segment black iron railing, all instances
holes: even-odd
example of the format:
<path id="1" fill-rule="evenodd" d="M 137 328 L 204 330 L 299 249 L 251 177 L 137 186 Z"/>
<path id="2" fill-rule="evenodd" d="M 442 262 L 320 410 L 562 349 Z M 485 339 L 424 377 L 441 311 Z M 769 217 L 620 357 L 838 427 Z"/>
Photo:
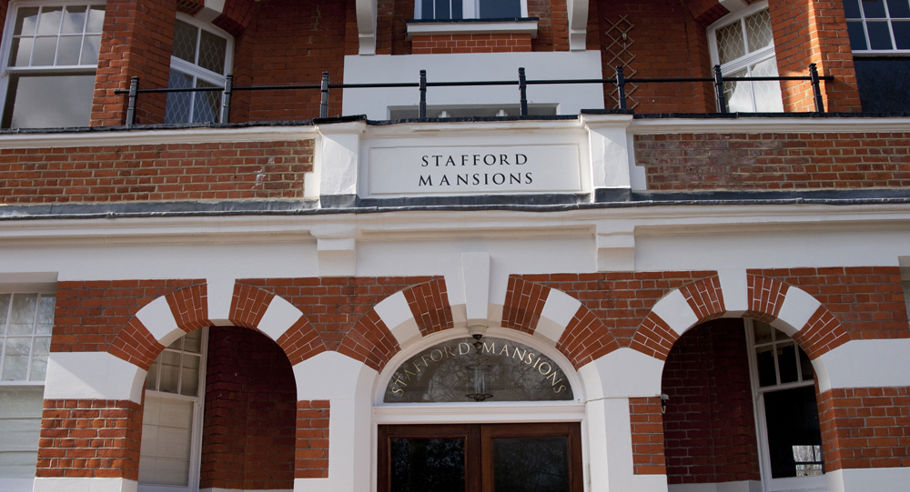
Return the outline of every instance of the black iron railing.
<path id="1" fill-rule="evenodd" d="M 329 72 L 323 72 L 320 84 L 240 86 L 233 86 L 233 76 L 227 75 L 224 87 L 185 88 L 139 88 L 139 77 L 132 77 L 129 89 L 116 89 L 115 94 L 128 94 L 126 125 L 131 128 L 134 124 L 138 98 L 141 94 L 222 92 L 222 101 L 219 122 L 223 124 L 229 122 L 230 107 L 232 94 L 237 91 L 306 90 L 320 90 L 320 118 L 327 118 L 330 90 L 336 89 L 391 88 L 417 88 L 419 93 L 418 119 L 427 119 L 426 95 L 429 87 L 519 86 L 520 117 L 528 117 L 527 86 L 532 85 L 557 85 L 582 84 L 615 85 L 617 94 L 617 109 L 628 110 L 626 88 L 627 84 L 696 83 L 712 83 L 718 113 L 729 113 L 724 92 L 724 83 L 729 82 L 803 81 L 811 83 L 814 96 L 815 111 L 821 113 L 825 111 L 820 86 L 821 81 L 832 81 L 834 77 L 819 75 L 815 64 L 809 64 L 807 76 L 743 77 L 728 77 L 723 75 L 719 65 L 714 65 L 712 78 L 691 77 L 687 78 L 649 78 L 645 77 L 625 78 L 623 67 L 616 67 L 616 77 L 600 79 L 564 79 L 528 80 L 524 67 L 519 68 L 517 80 L 438 82 L 428 82 L 426 70 L 420 70 L 417 82 L 330 84 Z"/>

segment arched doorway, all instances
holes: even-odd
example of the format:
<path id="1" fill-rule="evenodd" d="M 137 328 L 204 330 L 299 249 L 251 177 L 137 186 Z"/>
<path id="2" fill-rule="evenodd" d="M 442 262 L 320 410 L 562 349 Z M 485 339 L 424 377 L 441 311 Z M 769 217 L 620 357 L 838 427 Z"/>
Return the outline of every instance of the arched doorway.
<path id="1" fill-rule="evenodd" d="M 766 323 L 749 319 L 718 319 L 703 323 L 687 331 L 674 345 L 668 356 L 662 377 L 662 388 L 665 403 L 664 432 L 669 490 L 686 490 L 696 486 L 724 487 L 750 491 L 799 490 L 824 490 L 825 484 L 821 476 L 824 472 L 813 369 L 808 357 L 790 337 Z"/>
<path id="2" fill-rule="evenodd" d="M 293 490 L 296 404 L 296 386 L 291 366 L 281 348 L 267 337 L 253 330 L 236 327 L 211 327 L 188 333 L 165 348 L 149 369 L 145 385 L 142 441 L 140 455 L 139 490 L 145 492 L 215 489 L 260 490 Z"/>
<path id="3" fill-rule="evenodd" d="M 582 461 L 581 426 L 584 409 L 576 376 L 564 357 L 529 336 L 505 329 L 490 329 L 482 336 L 468 337 L 439 332 L 390 362 L 380 378 L 374 408 L 377 425 L 377 489 L 381 492 L 402 492 L 416 490 L 470 491 L 525 490 L 582 492 L 584 480 Z"/>

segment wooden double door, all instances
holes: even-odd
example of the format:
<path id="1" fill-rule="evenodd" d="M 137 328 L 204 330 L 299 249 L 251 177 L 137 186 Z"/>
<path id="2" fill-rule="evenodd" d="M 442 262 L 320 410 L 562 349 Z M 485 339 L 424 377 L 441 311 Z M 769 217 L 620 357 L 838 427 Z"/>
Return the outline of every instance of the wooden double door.
<path id="1" fill-rule="evenodd" d="M 378 492 L 581 492 L 583 488 L 579 423 L 540 423 L 532 424 L 399 425 L 379 426 Z"/>

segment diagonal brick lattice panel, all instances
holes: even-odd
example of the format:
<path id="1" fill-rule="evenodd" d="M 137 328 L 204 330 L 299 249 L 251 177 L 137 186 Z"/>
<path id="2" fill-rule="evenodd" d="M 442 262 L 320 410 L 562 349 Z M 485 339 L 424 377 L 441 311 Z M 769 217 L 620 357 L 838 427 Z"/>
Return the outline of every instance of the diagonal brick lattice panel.
<path id="1" fill-rule="evenodd" d="M 620 16 L 614 20 L 609 18 L 603 18 L 606 27 L 603 33 L 604 66 L 613 69 L 618 66 L 622 66 L 624 70 L 624 75 L 627 79 L 633 77 L 637 72 L 632 65 L 636 57 L 632 52 L 631 48 L 635 42 L 630 35 L 635 26 L 629 21 L 627 16 Z M 638 101 L 633 97 L 638 88 L 637 84 L 627 83 L 625 87 L 627 108 L 634 109 L 638 106 Z M 618 87 L 614 85 L 609 94 L 616 108 L 620 108 Z"/>

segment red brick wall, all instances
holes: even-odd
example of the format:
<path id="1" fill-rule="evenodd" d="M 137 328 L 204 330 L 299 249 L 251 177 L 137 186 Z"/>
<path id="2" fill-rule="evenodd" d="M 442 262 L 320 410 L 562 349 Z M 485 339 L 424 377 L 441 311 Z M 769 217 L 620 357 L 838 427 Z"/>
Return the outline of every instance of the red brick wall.
<path id="1" fill-rule="evenodd" d="M 303 199 L 304 174 L 312 170 L 313 158 L 313 140 L 289 142 L 251 142 L 196 144 L 160 144 L 41 149 L 0 149 L 0 194 L 7 204 L 73 203 L 142 201 L 268 199 Z"/>
<path id="2" fill-rule="evenodd" d="M 674 346 L 667 359 L 662 380 L 662 391 L 669 396 L 666 412 L 663 416 L 668 482 L 672 484 L 693 483 L 710 483 L 759 479 L 759 466 L 746 346 L 743 326 L 740 320 L 724 319 L 712 321 L 694 328 L 683 335 Z"/>
<path id="3" fill-rule="evenodd" d="M 209 344 L 200 479 L 200 488 L 217 487 L 229 489 L 293 489 L 295 451 L 295 417 L 297 413 L 296 386 L 291 366 L 281 349 L 267 337 L 246 328 L 228 327 L 211 327 L 209 333 Z"/>
<path id="4" fill-rule="evenodd" d="M 882 339 L 910 337 L 910 326 L 904 300 L 899 267 L 832 267 L 828 268 L 799 268 L 751 270 L 747 273 L 776 279 L 802 289 L 820 301 L 840 323 L 850 339 Z M 796 336 L 798 341 L 807 334 L 801 333 Z M 815 354 L 803 345 L 812 358 Z"/>
<path id="5" fill-rule="evenodd" d="M 126 95 L 114 95 L 114 89 L 128 89 L 131 76 L 139 76 L 141 87 L 154 88 L 167 86 L 173 33 L 176 14 L 176 2 L 165 2 L 154 0 L 107 0 L 106 11 L 96 76 L 91 119 L 91 126 L 123 125 L 127 106 Z M 164 97 L 140 98 L 136 114 L 136 123 L 160 123 L 164 118 Z"/>
<path id="6" fill-rule="evenodd" d="M 412 54 L 469 53 L 514 52 L 524 52 L 531 51 L 531 34 L 509 33 L 499 34 L 480 33 L 476 34 L 445 34 L 417 35 L 412 37 Z"/>
<path id="7" fill-rule="evenodd" d="M 297 402 L 296 423 L 296 445 L 295 478 L 328 478 L 328 468 L 330 403 L 326 400 L 313 400 Z"/>
<path id="8" fill-rule="evenodd" d="M 766 190 L 880 188 L 910 187 L 910 164 L 906 157 L 910 151 L 910 133 L 808 133 L 740 134 L 717 134 L 636 135 L 634 144 L 636 164 L 645 168 L 649 190 L 661 191 L 702 190 Z"/>
<path id="9" fill-rule="evenodd" d="M 655 474 L 662 475 L 667 473 L 663 430 L 660 397 L 642 397 L 640 398 L 630 398 L 630 411 L 631 433 L 634 474 Z"/>
<path id="10" fill-rule="evenodd" d="M 809 63 L 816 63 L 821 75 L 834 75 L 835 81 L 821 84 L 827 111 L 849 112 L 861 110 L 860 102 L 849 39 L 847 35 L 842 0 L 769 0 L 779 76 L 806 76 Z M 782 82 L 784 108 L 788 111 L 815 111 L 813 93 L 810 85 L 804 82 Z"/>
<path id="11" fill-rule="evenodd" d="M 818 404 L 826 471 L 852 468 L 910 467 L 910 386 L 889 388 L 868 388 L 832 389 L 819 395 Z"/>
<path id="12" fill-rule="evenodd" d="M 303 2 L 296 0 L 270 0 L 259 5 L 257 15 L 249 23 L 241 38 L 237 40 L 234 63 L 235 86 L 260 85 L 285 85 L 312 84 L 319 85 L 323 71 L 329 71 L 332 82 L 339 83 L 343 80 L 343 62 L 349 48 L 347 31 L 353 24 L 346 18 L 355 12 L 347 6 L 353 3 L 334 0 L 315 0 Z M 232 99 L 231 122 L 261 121 L 302 121 L 319 117 L 320 90 L 270 90 L 250 92 L 236 92 Z M 329 115 L 341 114 L 341 93 L 337 90 L 330 100 Z"/>
<path id="13" fill-rule="evenodd" d="M 36 477 L 120 477 L 132 480 L 138 480 L 139 448 L 142 415 L 140 404 L 129 401 L 93 400 L 45 400 L 40 435 Z"/>
<path id="14" fill-rule="evenodd" d="M 678 0 L 656 0 L 644 2 L 637 0 L 599 0 L 597 4 L 604 78 L 615 77 L 615 67 L 618 63 L 612 56 L 622 51 L 622 45 L 634 58 L 620 58 L 633 61 L 624 67 L 626 78 L 710 77 L 710 62 L 705 27 L 694 20 L 687 8 Z M 714 110 L 710 84 L 684 83 L 660 84 L 650 83 L 627 87 L 630 108 L 639 113 L 705 112 Z M 619 23 L 623 17 L 633 26 L 625 41 L 619 37 L 619 32 L 611 29 L 611 25 Z M 614 107 L 610 95 L 614 87 L 607 84 L 605 96 L 608 108 Z"/>

